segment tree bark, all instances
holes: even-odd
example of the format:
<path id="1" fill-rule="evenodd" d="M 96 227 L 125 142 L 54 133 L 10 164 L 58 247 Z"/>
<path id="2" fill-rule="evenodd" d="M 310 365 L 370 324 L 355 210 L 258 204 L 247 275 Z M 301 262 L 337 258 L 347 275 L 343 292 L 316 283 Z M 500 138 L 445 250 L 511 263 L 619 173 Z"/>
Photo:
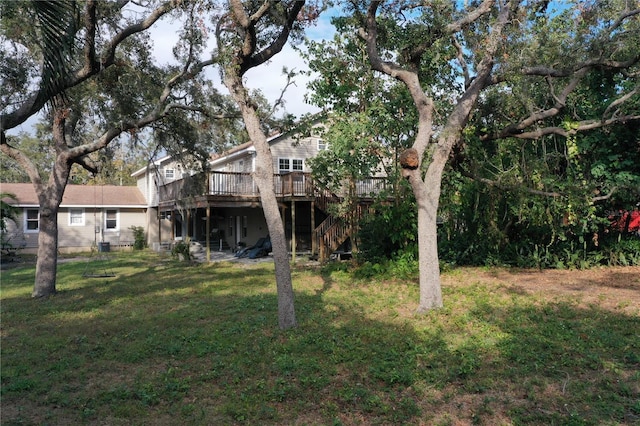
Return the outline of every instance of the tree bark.
<path id="1" fill-rule="evenodd" d="M 47 205 L 41 205 L 40 209 L 39 226 L 38 245 L 35 280 L 32 297 L 36 298 L 47 297 L 53 295 L 57 292 L 56 285 L 58 246 L 58 222 L 57 218 L 58 210 L 58 203 L 47 203 Z M 38 194 L 40 199 L 45 195 Z"/>
<path id="2" fill-rule="evenodd" d="M 273 160 L 266 136 L 262 130 L 258 114 L 242 82 L 242 77 L 230 66 L 225 74 L 225 84 L 240 108 L 248 134 L 256 150 L 256 165 L 253 177 L 258 187 L 262 206 L 271 240 L 275 269 L 278 305 L 278 320 L 280 329 L 286 330 L 297 326 L 294 303 L 294 296 L 285 231 L 276 196 L 274 184 Z"/>
<path id="3" fill-rule="evenodd" d="M 455 105 L 435 143 L 430 145 L 433 129 L 434 100 L 425 94 L 421 84 L 419 74 L 410 67 L 406 68 L 396 63 L 383 60 L 378 51 L 376 13 L 382 1 L 372 1 L 368 8 L 364 27 L 359 30 L 360 37 L 366 42 L 369 61 L 373 69 L 388 75 L 402 82 L 409 92 L 418 113 L 418 130 L 413 146 L 401 156 L 402 175 L 409 180 L 416 198 L 418 213 L 418 239 L 420 298 L 417 312 L 422 313 L 443 306 L 439 264 L 437 236 L 437 214 L 441 189 L 443 171 L 452 149 L 459 139 L 471 112 L 493 68 L 493 60 L 501 35 L 502 29 L 508 22 L 512 6 L 506 5 L 501 9 L 488 37 L 486 48 L 476 69 L 477 74 Z M 493 2 L 485 0 L 474 10 L 460 20 L 450 24 L 447 30 L 451 33 L 459 31 L 462 26 L 477 19 L 490 11 Z M 423 160 L 428 149 L 432 154 L 423 178 Z M 416 52 L 424 52 L 429 46 L 416 46 Z"/>
<path id="4" fill-rule="evenodd" d="M 443 306 L 440 275 L 437 235 L 437 215 L 439 202 L 442 172 L 445 164 L 441 162 L 432 162 L 429 166 L 424 181 L 419 181 L 412 185 L 417 204 L 418 214 L 419 283 L 420 289 L 419 305 L 417 309 L 417 313 L 423 313 Z"/>

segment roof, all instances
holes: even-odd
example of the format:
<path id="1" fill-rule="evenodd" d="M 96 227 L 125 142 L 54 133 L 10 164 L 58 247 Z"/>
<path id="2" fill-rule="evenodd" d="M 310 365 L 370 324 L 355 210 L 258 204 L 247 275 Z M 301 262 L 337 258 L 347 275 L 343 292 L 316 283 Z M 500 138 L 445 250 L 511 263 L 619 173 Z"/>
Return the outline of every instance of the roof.
<path id="1" fill-rule="evenodd" d="M 66 186 L 64 195 L 60 207 L 92 207 L 96 206 L 103 207 L 135 207 L 140 208 L 147 207 L 146 201 L 140 190 L 135 186 L 115 186 L 111 185 L 99 186 L 76 185 L 70 184 Z M 0 183 L 0 192 L 15 195 L 18 202 L 8 199 L 7 203 L 21 207 L 39 206 L 39 202 L 34 187 L 31 183 Z"/>
<path id="2" fill-rule="evenodd" d="M 165 162 L 171 159 L 171 156 L 168 155 L 156 160 L 132 173 L 131 175 L 132 177 L 136 177 L 140 175 L 142 175 L 147 172 L 147 171 L 150 167 L 154 167 L 158 168 L 159 167 Z"/>

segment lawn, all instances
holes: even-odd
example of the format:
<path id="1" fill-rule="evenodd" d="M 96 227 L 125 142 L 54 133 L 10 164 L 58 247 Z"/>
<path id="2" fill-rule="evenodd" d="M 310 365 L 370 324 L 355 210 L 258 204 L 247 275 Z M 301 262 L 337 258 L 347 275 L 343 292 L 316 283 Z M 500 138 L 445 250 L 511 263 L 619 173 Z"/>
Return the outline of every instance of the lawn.
<path id="1" fill-rule="evenodd" d="M 527 271 L 473 268 L 457 269 L 443 273 L 444 308 L 422 316 L 414 314 L 418 298 L 417 280 L 357 280 L 343 264 L 319 268 L 295 267 L 293 274 L 299 328 L 285 332 L 278 330 L 273 264 L 240 265 L 227 263 L 189 265 L 150 253 L 112 253 L 107 268 L 116 278 L 82 278 L 87 261 L 60 264 L 57 295 L 47 300 L 31 300 L 34 266 L 26 265 L 2 271 L 1 421 L 3 425 L 60 425 L 79 424 L 114 425 L 273 425 L 454 425 L 481 424 L 640 425 L 640 267 L 579 271 Z"/>

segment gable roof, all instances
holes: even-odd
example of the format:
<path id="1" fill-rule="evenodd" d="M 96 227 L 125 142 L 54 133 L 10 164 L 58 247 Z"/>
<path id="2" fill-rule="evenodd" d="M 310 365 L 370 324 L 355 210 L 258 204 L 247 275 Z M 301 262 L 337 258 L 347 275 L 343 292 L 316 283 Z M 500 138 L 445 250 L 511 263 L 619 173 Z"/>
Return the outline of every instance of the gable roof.
<path id="1" fill-rule="evenodd" d="M 78 185 L 68 184 L 66 188 L 60 207 L 120 207 L 143 208 L 147 207 L 147 203 L 139 189 L 135 186 L 116 186 L 112 185 L 96 186 Z M 7 193 L 15 195 L 17 200 L 5 199 L 10 204 L 19 207 L 35 207 L 39 206 L 39 201 L 32 183 L 0 183 L 0 192 Z"/>
<path id="2" fill-rule="evenodd" d="M 166 162 L 171 160 L 171 156 L 167 155 L 159 159 L 149 163 L 149 164 L 135 171 L 131 174 L 132 177 L 136 177 L 142 175 L 147 172 L 148 169 L 153 168 L 159 168 Z"/>

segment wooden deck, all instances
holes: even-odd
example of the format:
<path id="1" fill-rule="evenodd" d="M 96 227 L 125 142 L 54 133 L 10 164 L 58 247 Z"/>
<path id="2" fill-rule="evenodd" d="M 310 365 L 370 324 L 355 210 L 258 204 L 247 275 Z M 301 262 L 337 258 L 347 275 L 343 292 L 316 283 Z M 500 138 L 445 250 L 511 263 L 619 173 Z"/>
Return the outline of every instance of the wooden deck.
<path id="1" fill-rule="evenodd" d="M 211 172 L 206 175 L 200 174 L 178 180 L 159 187 L 159 204 L 165 206 L 191 199 L 194 206 L 203 207 L 203 203 L 232 206 L 243 204 L 251 205 L 260 201 L 258 189 L 250 173 L 222 172 Z M 312 200 L 324 196 L 323 191 L 317 188 L 310 173 L 292 172 L 285 174 L 274 174 L 274 183 L 276 196 L 284 200 Z M 386 178 L 373 177 L 356 182 L 354 187 L 356 196 L 367 199 L 371 199 L 387 187 L 388 183 Z"/>

